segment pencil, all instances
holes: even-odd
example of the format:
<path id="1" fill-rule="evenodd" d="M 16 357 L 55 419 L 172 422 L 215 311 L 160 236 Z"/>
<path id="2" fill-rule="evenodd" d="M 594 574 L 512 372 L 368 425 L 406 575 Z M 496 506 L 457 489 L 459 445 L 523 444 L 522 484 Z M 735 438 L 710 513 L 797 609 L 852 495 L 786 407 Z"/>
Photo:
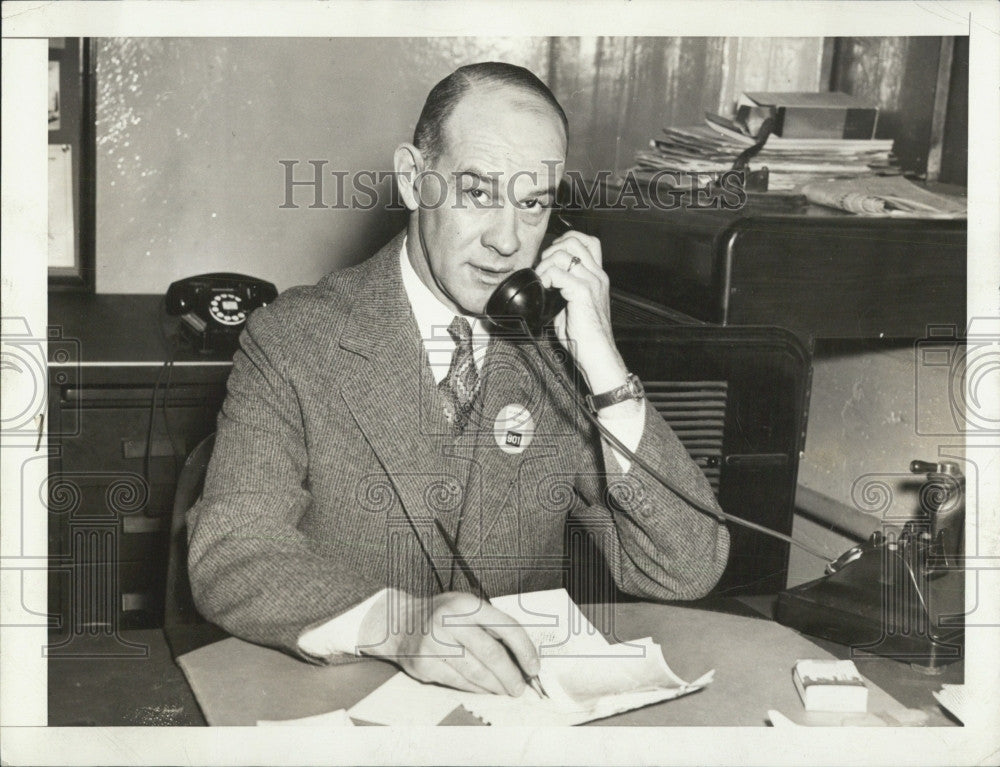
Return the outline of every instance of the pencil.
<path id="1" fill-rule="evenodd" d="M 435 526 L 448 547 L 452 556 L 462 570 L 469 582 L 478 593 L 482 600 L 487 601 L 491 599 L 476 575 L 459 551 L 456 545 L 439 520 L 434 518 Z M 549 698 L 537 675 L 530 676 L 521 668 L 522 674 L 529 685 L 541 698 Z M 512 659 L 517 663 L 512 654 Z"/>

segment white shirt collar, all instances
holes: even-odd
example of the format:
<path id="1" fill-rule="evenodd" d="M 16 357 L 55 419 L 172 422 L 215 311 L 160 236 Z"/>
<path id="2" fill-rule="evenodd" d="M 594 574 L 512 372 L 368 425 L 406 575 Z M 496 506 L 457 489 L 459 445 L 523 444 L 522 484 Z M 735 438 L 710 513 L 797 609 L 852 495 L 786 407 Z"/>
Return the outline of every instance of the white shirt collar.
<path id="1" fill-rule="evenodd" d="M 405 238 L 400 253 L 401 275 L 406 296 L 413 312 L 436 384 L 446 377 L 456 343 L 446 330 L 456 315 L 453 310 L 441 302 L 422 281 L 410 263 Z M 483 320 L 476 317 L 467 317 L 473 332 L 473 354 L 477 367 L 481 372 L 490 337 Z"/>

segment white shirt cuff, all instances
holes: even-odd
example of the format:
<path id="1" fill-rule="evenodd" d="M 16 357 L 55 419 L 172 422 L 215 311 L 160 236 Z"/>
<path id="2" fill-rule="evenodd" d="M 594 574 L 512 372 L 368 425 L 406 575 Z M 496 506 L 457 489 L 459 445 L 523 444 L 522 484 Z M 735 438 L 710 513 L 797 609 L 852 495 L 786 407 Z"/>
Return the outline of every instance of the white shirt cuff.
<path id="1" fill-rule="evenodd" d="M 645 423 L 645 400 L 640 400 L 640 409 L 637 414 L 625 415 L 598 415 L 600 422 L 632 452 L 636 451 L 643 436 Z M 602 443 L 606 455 L 610 451 L 618 464 L 622 473 L 627 473 L 631 467 L 632 461 L 622 454 L 602 437 Z"/>
<path id="2" fill-rule="evenodd" d="M 358 655 L 357 648 L 361 626 L 366 615 L 372 607 L 389 589 L 382 589 L 340 615 L 302 634 L 298 640 L 298 648 L 305 653 L 315 657 L 324 658 L 340 654 Z"/>

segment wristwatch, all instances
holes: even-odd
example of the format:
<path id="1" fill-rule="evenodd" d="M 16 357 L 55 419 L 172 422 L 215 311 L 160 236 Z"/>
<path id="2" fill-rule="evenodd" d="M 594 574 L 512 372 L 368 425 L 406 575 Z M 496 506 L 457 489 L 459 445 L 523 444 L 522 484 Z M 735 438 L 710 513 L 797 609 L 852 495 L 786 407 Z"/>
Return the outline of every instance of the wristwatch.
<path id="1" fill-rule="evenodd" d="M 641 400 L 646 394 L 642 383 L 638 377 L 632 373 L 627 373 L 625 384 L 606 392 L 596 395 L 589 394 L 584 398 L 589 409 L 595 414 L 599 411 L 610 406 L 630 399 Z"/>

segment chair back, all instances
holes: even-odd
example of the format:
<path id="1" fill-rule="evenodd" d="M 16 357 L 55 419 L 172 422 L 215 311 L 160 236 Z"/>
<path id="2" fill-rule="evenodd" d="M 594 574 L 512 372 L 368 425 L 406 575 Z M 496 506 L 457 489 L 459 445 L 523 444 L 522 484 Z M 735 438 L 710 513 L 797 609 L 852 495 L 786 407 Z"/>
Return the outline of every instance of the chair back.
<path id="1" fill-rule="evenodd" d="M 164 609 L 164 628 L 202 623 L 204 619 L 198 614 L 193 601 L 187 567 L 187 556 L 188 552 L 186 514 L 201 496 L 207 469 L 214 448 L 215 434 L 213 433 L 203 439 L 191 452 L 185 462 L 178 479 L 172 511 Z"/>

